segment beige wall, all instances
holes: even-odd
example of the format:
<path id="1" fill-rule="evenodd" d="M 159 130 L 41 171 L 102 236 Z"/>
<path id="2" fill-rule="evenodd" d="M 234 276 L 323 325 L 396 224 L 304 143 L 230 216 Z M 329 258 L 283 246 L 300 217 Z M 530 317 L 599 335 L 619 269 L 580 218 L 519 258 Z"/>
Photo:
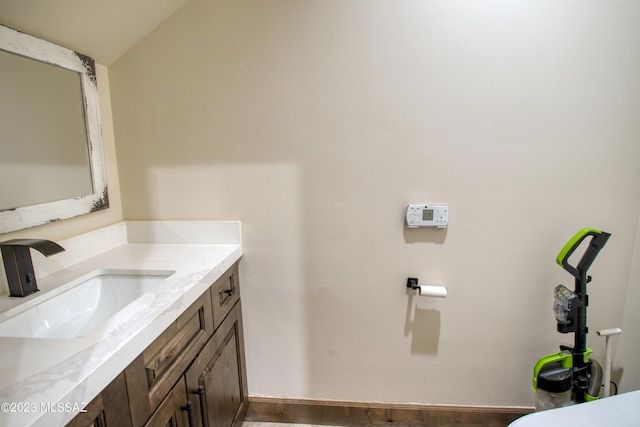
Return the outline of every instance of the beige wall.
<path id="1" fill-rule="evenodd" d="M 551 308 L 553 286 L 573 281 L 553 260 L 565 242 L 582 227 L 598 227 L 614 234 L 592 268 L 590 330 L 621 325 L 640 208 L 640 103 L 640 28 L 637 24 L 640 2 L 473 1 L 309 0 L 192 0 L 109 69 L 124 210 L 126 219 L 239 219 L 243 221 L 242 289 L 250 394 L 352 400 L 491 405 L 532 405 L 531 370 L 536 360 L 572 337 L 557 334 Z M 452 211 L 448 230 L 405 229 L 402 216 L 408 203 L 446 202 Z M 449 298 L 442 300 L 412 298 L 404 291 L 407 276 L 418 276 L 422 282 L 449 286 Z M 601 359 L 604 343 L 593 334 L 589 342 Z"/>
<path id="2" fill-rule="evenodd" d="M 96 63 L 96 70 L 102 127 L 102 133 L 109 191 L 110 208 L 100 211 L 74 218 L 10 233 L 0 234 L 0 241 L 9 240 L 15 238 L 43 238 L 53 240 L 60 240 L 118 222 L 123 221 L 123 215 L 121 199 L 113 130 L 113 122 L 108 70 L 105 66 Z M 8 288 L 6 284 L 6 277 L 2 266 L 0 266 L 0 294 L 8 294 Z M 42 256 L 34 252 L 34 256 Z"/>
<path id="3" fill-rule="evenodd" d="M 622 324 L 622 333 L 625 335 L 612 338 L 612 344 L 619 340 L 619 351 L 616 356 L 613 366 L 613 379 L 617 380 L 622 370 L 622 377 L 619 382 L 619 389 L 622 393 L 634 390 L 640 390 L 640 341 L 638 337 L 640 333 L 640 222 L 639 220 L 634 255 L 634 260 L 632 268 L 631 275 Z"/>

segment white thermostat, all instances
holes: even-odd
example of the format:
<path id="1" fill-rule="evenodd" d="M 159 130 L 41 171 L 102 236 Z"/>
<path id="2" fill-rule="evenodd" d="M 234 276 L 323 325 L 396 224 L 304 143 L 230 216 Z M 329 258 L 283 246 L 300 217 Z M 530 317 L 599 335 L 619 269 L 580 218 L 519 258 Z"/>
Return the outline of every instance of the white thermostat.
<path id="1" fill-rule="evenodd" d="M 447 228 L 449 217 L 449 208 L 445 205 L 408 205 L 406 212 L 406 223 L 409 228 L 427 227 Z"/>

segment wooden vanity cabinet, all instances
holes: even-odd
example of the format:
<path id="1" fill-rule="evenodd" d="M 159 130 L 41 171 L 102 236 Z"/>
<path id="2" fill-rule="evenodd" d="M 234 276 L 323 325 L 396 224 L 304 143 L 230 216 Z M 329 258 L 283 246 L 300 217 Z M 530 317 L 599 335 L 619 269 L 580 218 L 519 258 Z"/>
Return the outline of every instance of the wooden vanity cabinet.
<path id="1" fill-rule="evenodd" d="M 213 334 L 213 315 L 210 293 L 209 289 L 193 304 L 124 370 L 131 409 L 131 414 L 134 427 L 142 426 L 156 410 Z"/>
<path id="2" fill-rule="evenodd" d="M 230 427 L 236 419 L 243 419 L 247 404 L 247 393 L 241 309 L 239 294 L 238 269 L 237 263 L 224 274 L 125 370 L 133 427 L 148 427 L 181 425 L 186 419 L 191 427 Z"/>
<path id="3" fill-rule="evenodd" d="M 241 308 L 239 302 L 230 312 L 220 327 L 198 355 L 185 373 L 178 381 L 150 418 L 144 427 L 228 427 L 241 424 L 247 409 L 247 401 L 246 372 L 244 368 Z"/>
<path id="4" fill-rule="evenodd" d="M 237 427 L 242 423 L 248 406 L 248 398 L 238 274 L 238 262 L 224 274 L 121 373 L 87 408 L 87 412 L 76 417 L 67 425 L 73 427 Z"/>

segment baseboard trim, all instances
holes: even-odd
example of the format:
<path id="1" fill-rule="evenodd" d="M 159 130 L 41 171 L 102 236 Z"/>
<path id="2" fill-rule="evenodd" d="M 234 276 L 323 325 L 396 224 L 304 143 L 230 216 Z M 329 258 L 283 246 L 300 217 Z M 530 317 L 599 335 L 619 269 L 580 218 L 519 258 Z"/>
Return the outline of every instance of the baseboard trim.
<path id="1" fill-rule="evenodd" d="M 343 426 L 365 426 L 386 425 L 396 427 L 408 426 L 469 427 L 504 427 L 514 420 L 526 414 L 533 412 L 533 408 L 519 407 L 483 407 L 469 406 L 380 403 L 295 399 L 254 396 L 249 396 L 249 408 L 244 420 L 250 421 L 292 423 Z"/>

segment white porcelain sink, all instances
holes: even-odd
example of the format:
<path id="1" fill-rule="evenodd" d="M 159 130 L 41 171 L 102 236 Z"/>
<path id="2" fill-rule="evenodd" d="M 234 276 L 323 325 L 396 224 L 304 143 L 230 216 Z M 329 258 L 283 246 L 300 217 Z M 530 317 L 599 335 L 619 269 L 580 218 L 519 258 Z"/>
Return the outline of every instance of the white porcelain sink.
<path id="1" fill-rule="evenodd" d="M 43 295 L 43 301 L 0 323 L 0 337 L 51 338 L 75 338 L 85 335 L 102 324 L 131 303 L 153 289 L 174 272 L 165 270 L 147 271 L 117 270 L 106 270 L 95 272 L 67 290 L 49 298 Z"/>

